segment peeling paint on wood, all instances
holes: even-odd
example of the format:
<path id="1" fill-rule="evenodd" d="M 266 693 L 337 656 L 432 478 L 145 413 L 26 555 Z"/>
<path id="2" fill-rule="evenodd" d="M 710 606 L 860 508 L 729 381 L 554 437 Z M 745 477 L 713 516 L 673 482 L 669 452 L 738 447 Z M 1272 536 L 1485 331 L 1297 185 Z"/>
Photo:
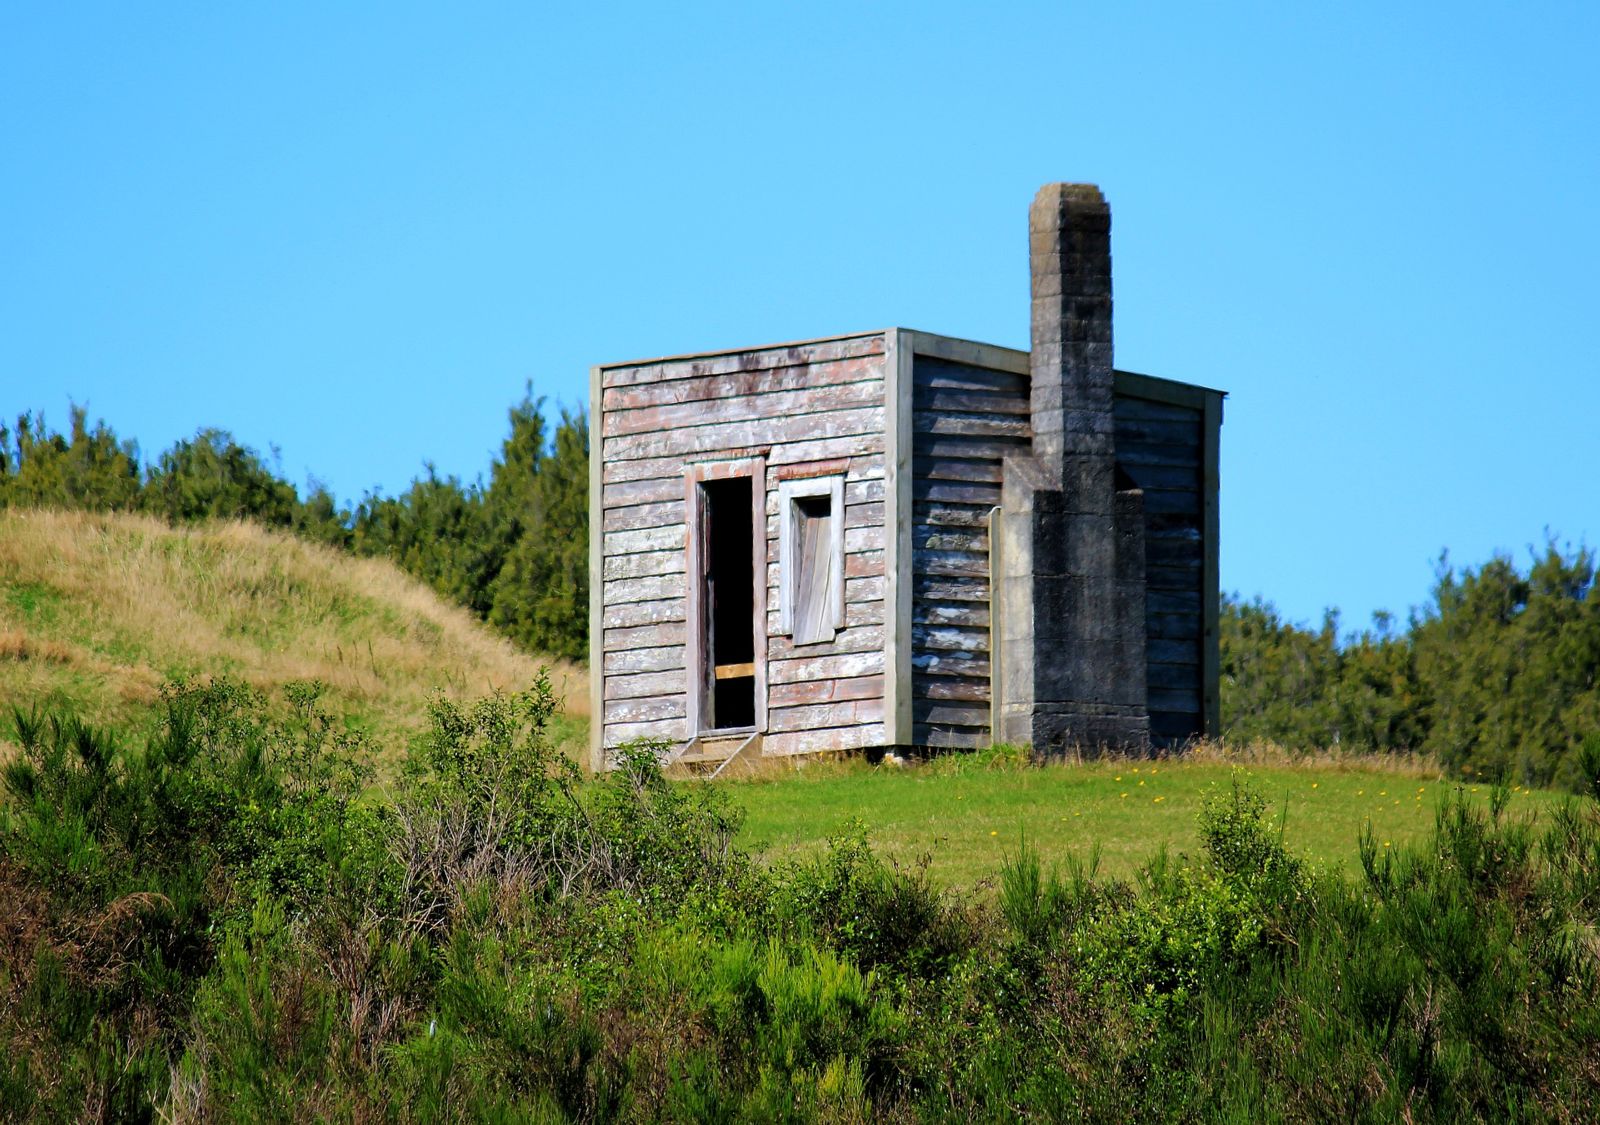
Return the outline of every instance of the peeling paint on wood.
<path id="1" fill-rule="evenodd" d="M 838 678 L 840 679 L 882 674 L 885 665 L 884 656 L 881 647 L 871 651 L 848 653 L 836 653 L 823 656 L 776 660 L 769 660 L 769 674 L 771 684 L 790 683 Z"/>

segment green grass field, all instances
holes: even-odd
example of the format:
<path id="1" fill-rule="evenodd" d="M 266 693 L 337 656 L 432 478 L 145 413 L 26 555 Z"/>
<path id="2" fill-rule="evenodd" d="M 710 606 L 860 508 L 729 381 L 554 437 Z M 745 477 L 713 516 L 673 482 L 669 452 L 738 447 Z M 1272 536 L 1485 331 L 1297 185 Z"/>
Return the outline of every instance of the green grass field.
<path id="1" fill-rule="evenodd" d="M 1358 840 L 1363 824 L 1370 823 L 1379 847 L 1417 839 L 1431 827 L 1438 798 L 1457 785 L 1420 771 L 1394 772 L 1347 766 L 1123 760 L 1037 768 L 989 763 L 979 758 L 952 758 L 904 769 L 828 763 L 776 777 L 726 783 L 726 791 L 747 814 L 739 842 L 773 859 L 821 851 L 829 837 L 861 820 L 874 846 L 904 865 L 926 856 L 935 881 L 952 888 L 984 891 L 1024 835 L 1049 863 L 1074 852 L 1086 859 L 1094 842 L 1101 844 L 1101 873 L 1126 877 L 1164 845 L 1176 854 L 1197 847 L 1196 816 L 1207 793 L 1230 785 L 1235 769 L 1266 798 L 1276 817 L 1286 817 L 1285 838 L 1291 848 L 1316 863 L 1353 872 L 1358 866 Z M 1563 794 L 1517 789 L 1508 808 L 1514 815 L 1540 811 L 1565 800 Z M 1489 787 L 1466 785 L 1467 794 L 1487 803 Z"/>

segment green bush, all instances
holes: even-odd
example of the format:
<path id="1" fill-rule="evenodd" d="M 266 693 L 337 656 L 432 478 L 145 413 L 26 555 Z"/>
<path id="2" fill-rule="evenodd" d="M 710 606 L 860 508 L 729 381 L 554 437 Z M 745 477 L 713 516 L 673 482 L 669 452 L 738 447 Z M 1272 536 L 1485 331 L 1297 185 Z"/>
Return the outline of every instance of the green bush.
<path id="1" fill-rule="evenodd" d="M 1015 854 L 1006 857 L 1002 865 L 1000 883 L 1000 907 L 1018 950 L 1046 953 L 1057 949 L 1063 931 L 1092 905 L 1100 858 L 1098 844 L 1093 848 L 1086 863 L 1071 854 L 1067 858 L 1068 880 L 1063 882 L 1056 870 L 1045 871 L 1036 851 L 1031 848 L 1024 835 Z"/>
<path id="2" fill-rule="evenodd" d="M 23 1119 L 504 1120 L 1587 1120 L 1600 1111 L 1600 802 L 1576 798 L 1539 823 L 1508 816 L 1504 789 L 1483 813 L 1459 797 L 1442 802 L 1427 845 L 1393 850 L 1364 839 L 1359 879 L 1318 873 L 1289 852 L 1262 799 L 1240 782 L 1211 795 L 1200 816 L 1197 854 L 1153 857 L 1130 883 L 1099 879 L 1094 855 L 1048 871 L 1024 840 L 999 873 L 997 903 L 961 903 L 872 853 L 858 827 L 815 860 L 763 869 L 731 846 L 736 821 L 712 785 L 667 782 L 650 743 L 627 747 L 608 776 L 585 780 L 550 744 L 554 698 L 543 680 L 524 692 L 432 707 L 430 729 L 388 792 L 369 791 L 359 752 L 321 716 L 314 684 L 294 689 L 290 717 L 276 720 L 253 692 L 228 683 L 173 685 L 152 736 L 135 744 L 61 716 L 15 715 L 19 756 L 5 768 L 0 828 L 0 1093 L 7 1115 Z"/>
<path id="3" fill-rule="evenodd" d="M 961 915 L 930 882 L 925 867 L 909 870 L 887 863 L 869 848 L 864 825 L 858 822 L 850 830 L 830 839 L 825 855 L 816 861 L 799 861 L 778 872 L 776 909 L 798 933 L 814 939 L 870 969 L 881 969 L 897 975 L 927 976 L 941 971 L 971 943 L 969 928 Z"/>
<path id="4" fill-rule="evenodd" d="M 316 710 L 314 685 L 293 688 L 294 717 L 282 724 L 267 721 L 260 697 L 237 684 L 219 681 L 203 685 L 175 683 L 163 691 L 161 722 L 143 746 L 130 745 L 67 716 L 15 712 L 12 723 L 21 753 L 2 773 L 7 802 L 0 809 L 0 867 L 28 902 L 32 958 L 5 966 L 11 991 L 20 997 L 6 1035 L 27 1048 L 12 1065 L 51 1093 L 39 1112 L 77 1117 L 87 1105 L 152 1103 L 167 1086 L 167 1065 L 189 1031 L 188 1012 L 228 933 L 250 921 L 263 897 L 309 917 L 327 892 L 325 843 L 349 813 L 364 781 L 360 745 L 331 734 L 331 724 Z"/>
<path id="5" fill-rule="evenodd" d="M 743 937 L 719 941 L 690 924 L 663 930 L 641 953 L 641 964 L 650 976 L 649 990 L 681 997 L 686 1016 L 715 1047 L 681 1060 L 667 1096 L 668 1115 L 744 1120 L 869 1119 L 873 1100 L 896 1092 L 898 1075 L 895 1058 L 904 1029 L 901 1015 L 875 985 L 873 974 L 804 939 L 784 941 Z"/>

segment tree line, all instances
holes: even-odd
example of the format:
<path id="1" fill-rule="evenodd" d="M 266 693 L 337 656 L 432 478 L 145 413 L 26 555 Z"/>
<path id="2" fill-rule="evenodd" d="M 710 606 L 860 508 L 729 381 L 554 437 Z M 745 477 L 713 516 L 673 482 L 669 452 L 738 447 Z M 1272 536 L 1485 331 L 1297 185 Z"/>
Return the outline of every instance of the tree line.
<path id="1" fill-rule="evenodd" d="M 1287 623 L 1266 600 L 1224 597 L 1220 619 L 1223 728 L 1229 739 L 1267 739 L 1292 749 L 1341 748 L 1364 752 L 1419 752 L 1434 758 L 1457 776 L 1570 786 L 1582 783 L 1579 751 L 1586 739 L 1600 745 L 1600 599 L 1595 592 L 1595 555 L 1585 546 L 1562 548 L 1551 539 L 1520 569 L 1509 556 L 1498 555 L 1480 566 L 1458 569 L 1442 557 L 1428 603 L 1412 612 L 1401 631 L 1389 614 L 1377 614 L 1371 628 L 1341 637 L 1337 611 L 1328 611 L 1317 628 Z"/>
<path id="2" fill-rule="evenodd" d="M 1336 610 L 1314 628 L 1288 622 L 1266 600 L 1224 596 L 1221 615 L 1221 687 L 1224 735 L 1233 740 L 1267 739 L 1289 748 L 1424 753 L 1460 775 L 1565 785 L 1577 779 L 1576 749 L 1600 728 L 1600 597 L 1594 596 L 1595 557 L 1586 547 L 1560 548 L 1552 540 L 1522 568 L 1504 555 L 1460 570 L 1443 560 L 1428 603 L 1410 615 L 1403 629 L 1382 613 L 1367 630 L 1342 635 Z M 485 483 L 440 475 L 432 465 L 397 496 L 369 494 L 345 508 L 313 480 L 303 494 L 260 455 L 223 430 L 205 429 L 147 461 L 102 421 L 90 426 L 83 408 L 72 407 L 66 432 L 52 430 L 39 413 L 23 414 L 13 427 L 0 426 L 0 505 L 152 512 L 175 523 L 210 518 L 248 518 L 361 554 L 385 556 L 530 650 L 576 660 L 587 657 L 587 417 L 563 408 L 552 425 L 529 387 L 508 413 L 509 429 Z"/>
<path id="3" fill-rule="evenodd" d="M 371 491 L 352 506 L 341 507 L 326 487 L 312 480 L 303 494 L 258 452 L 222 429 L 206 428 L 150 459 L 142 459 L 136 442 L 122 439 L 102 420 L 90 425 L 84 407 L 72 406 L 66 431 L 55 430 L 40 412 L 23 413 L 12 426 L 0 425 L 0 506 L 146 512 L 176 523 L 210 519 L 249 519 L 363 555 L 385 556 L 530 650 L 576 660 L 586 656 L 588 427 L 585 412 L 561 409 L 552 425 L 530 388 L 508 412 L 509 427 L 486 483 L 440 475 L 432 464 L 398 496 Z"/>

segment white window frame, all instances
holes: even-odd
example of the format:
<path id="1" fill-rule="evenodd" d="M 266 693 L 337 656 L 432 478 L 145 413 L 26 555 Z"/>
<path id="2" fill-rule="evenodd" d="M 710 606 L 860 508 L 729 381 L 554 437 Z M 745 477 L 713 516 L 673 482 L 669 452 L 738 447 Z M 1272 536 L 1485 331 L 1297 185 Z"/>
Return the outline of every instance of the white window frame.
<path id="1" fill-rule="evenodd" d="M 826 497 L 830 499 L 830 539 L 828 564 L 833 570 L 833 595 L 830 618 L 830 630 L 826 635 L 803 642 L 807 644 L 830 643 L 845 625 L 844 525 L 844 479 L 842 475 L 784 480 L 779 483 L 779 634 L 793 637 L 795 592 L 798 574 L 794 555 L 798 509 L 795 501 L 803 498 Z"/>

